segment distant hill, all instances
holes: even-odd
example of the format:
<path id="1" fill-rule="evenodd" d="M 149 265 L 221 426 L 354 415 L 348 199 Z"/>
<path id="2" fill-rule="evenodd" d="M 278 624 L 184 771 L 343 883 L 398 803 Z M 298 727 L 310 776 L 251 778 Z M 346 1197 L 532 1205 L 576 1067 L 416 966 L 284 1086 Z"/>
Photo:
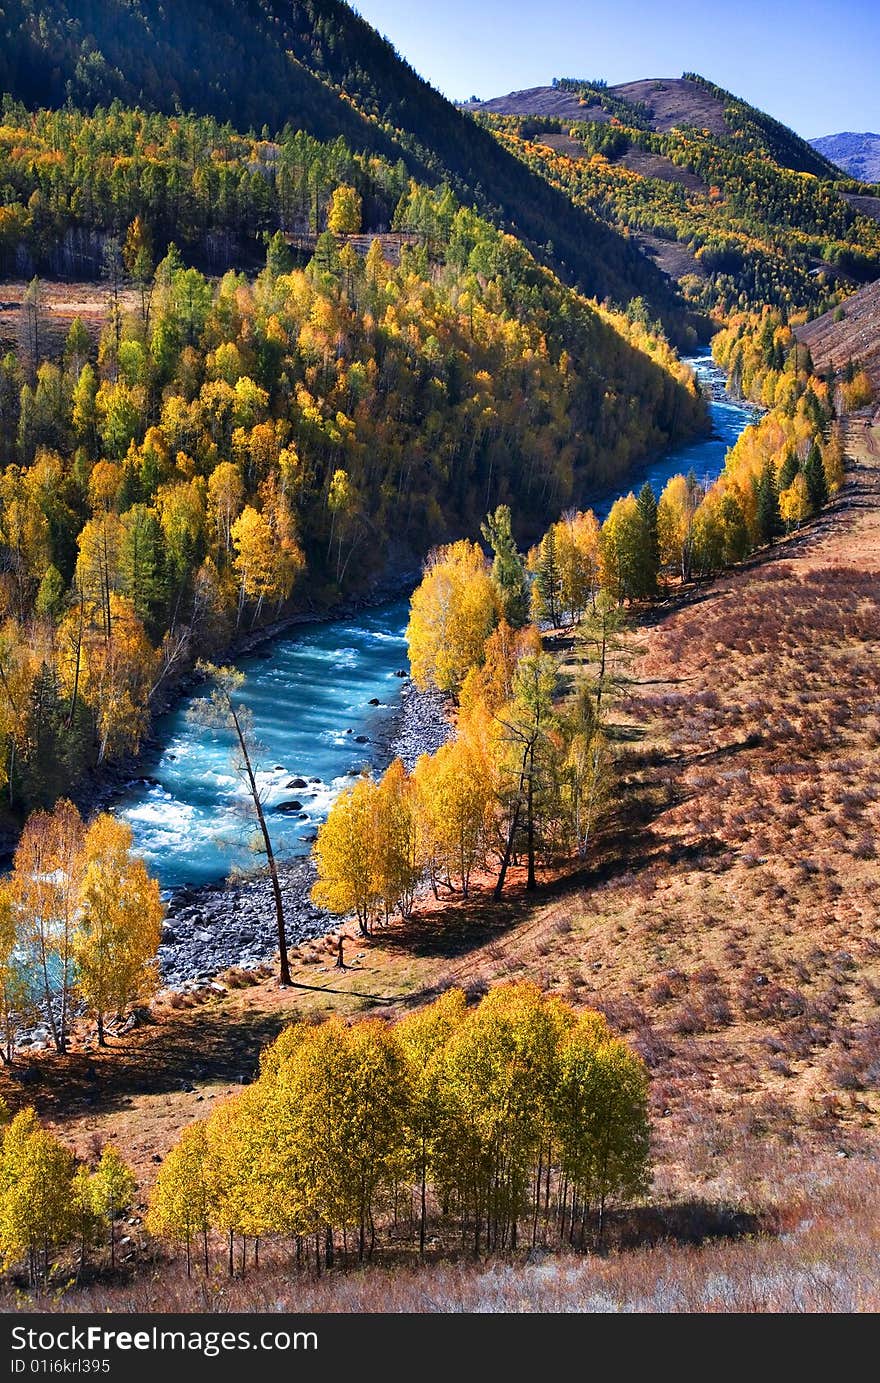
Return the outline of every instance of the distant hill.
<path id="1" fill-rule="evenodd" d="M 611 86 L 602 82 L 559 77 L 551 85 L 522 90 L 464 107 L 508 149 L 579 206 L 589 210 L 629 237 L 699 313 L 717 316 L 744 309 L 759 312 L 767 304 L 819 314 L 840 294 L 880 275 L 880 200 L 871 189 L 847 182 L 843 172 L 792 129 L 694 72 L 679 77 L 647 79 Z"/>
<path id="2" fill-rule="evenodd" d="M 645 105 L 645 127 L 664 132 L 676 125 L 691 125 L 708 129 L 715 134 L 730 133 L 724 118 L 724 104 L 720 98 L 706 91 L 695 81 L 683 78 L 662 78 L 641 80 L 600 89 L 607 103 L 622 101 L 634 106 Z M 526 89 L 484 101 L 463 103 L 463 108 L 472 112 L 502 115 L 547 116 L 573 120 L 609 122 L 613 112 L 588 91 L 575 89 L 579 84 L 566 82 Z"/>
<path id="3" fill-rule="evenodd" d="M 815 366 L 821 370 L 830 367 L 839 371 L 851 360 L 863 366 L 876 388 L 880 390 L 880 280 L 862 288 L 839 307 L 797 328 L 796 335 L 799 341 L 809 347 Z"/>
<path id="4" fill-rule="evenodd" d="M 609 122 L 614 115 L 623 123 L 662 133 L 689 127 L 705 131 L 712 136 L 757 144 L 782 167 L 810 172 L 819 177 L 833 177 L 837 171 L 817 149 L 784 125 L 697 74 L 691 73 L 678 78 L 650 78 L 612 86 L 563 78 L 553 85 L 530 88 L 480 102 L 465 102 L 462 108 L 471 112 L 495 115 L 550 117 L 591 122 Z"/>
<path id="5" fill-rule="evenodd" d="M 842 132 L 811 140 L 811 145 L 840 168 L 858 180 L 871 183 L 880 182 L 880 134 L 867 132 L 862 133 Z"/>

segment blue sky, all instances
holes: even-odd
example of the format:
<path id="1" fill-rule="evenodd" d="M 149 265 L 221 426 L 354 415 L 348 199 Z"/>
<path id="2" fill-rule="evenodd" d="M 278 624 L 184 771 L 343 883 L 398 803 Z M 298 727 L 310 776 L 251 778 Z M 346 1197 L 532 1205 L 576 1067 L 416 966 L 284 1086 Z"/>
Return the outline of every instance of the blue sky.
<path id="1" fill-rule="evenodd" d="M 549 83 L 554 76 L 605 78 L 610 84 L 642 78 L 679 76 L 685 70 L 696 71 L 775 116 L 808 138 L 846 130 L 880 132 L 880 2 L 874 0 L 672 0 L 462 0 L 353 0 L 354 7 L 390 41 L 418 72 L 452 99 L 486 98 L 520 88 Z"/>

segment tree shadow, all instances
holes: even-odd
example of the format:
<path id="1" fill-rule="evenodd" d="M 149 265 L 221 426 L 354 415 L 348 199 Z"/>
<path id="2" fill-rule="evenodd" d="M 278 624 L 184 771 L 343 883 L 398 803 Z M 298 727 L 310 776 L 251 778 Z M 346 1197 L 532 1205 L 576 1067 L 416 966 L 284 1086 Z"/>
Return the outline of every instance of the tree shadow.
<path id="1" fill-rule="evenodd" d="M 193 1088 L 193 1081 L 244 1084 L 252 1080 L 258 1068 L 260 1052 L 291 1022 L 291 1012 L 282 1008 L 272 1014 L 248 1011 L 238 1014 L 205 1006 L 175 1015 L 174 1021 L 161 1021 L 142 1028 L 102 1050 L 86 1050 L 23 1060 L 2 1072 L 0 1089 L 12 1108 L 32 1103 L 42 1117 L 71 1117 L 123 1108 L 137 1095 L 171 1093 Z"/>
<path id="2" fill-rule="evenodd" d="M 604 1248 L 625 1249 L 654 1247 L 663 1243 L 696 1246 L 719 1240 L 734 1241 L 772 1230 L 765 1217 L 736 1207 L 695 1198 L 666 1205 L 644 1205 L 611 1212 L 606 1218 L 603 1240 Z"/>

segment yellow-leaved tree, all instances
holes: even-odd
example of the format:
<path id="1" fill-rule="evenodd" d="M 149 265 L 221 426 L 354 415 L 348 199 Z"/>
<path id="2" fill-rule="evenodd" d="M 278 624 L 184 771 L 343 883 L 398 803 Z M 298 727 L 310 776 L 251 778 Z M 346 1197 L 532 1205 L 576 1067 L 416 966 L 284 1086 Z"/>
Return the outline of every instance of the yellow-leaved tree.
<path id="1" fill-rule="evenodd" d="M 466 1009 L 465 994 L 460 990 L 449 990 L 430 1005 L 425 1006 L 406 1016 L 398 1025 L 397 1033 L 409 1070 L 409 1114 L 406 1133 L 406 1163 L 418 1189 L 419 1219 L 419 1252 L 424 1255 L 427 1220 L 427 1190 L 429 1171 L 448 1133 L 444 1062 L 444 1051 L 453 1033 L 464 1020 Z"/>
<path id="2" fill-rule="evenodd" d="M 362 207 L 361 197 L 353 186 L 342 184 L 334 190 L 331 197 L 327 215 L 327 227 L 334 235 L 349 235 L 356 234 L 361 230 Z"/>
<path id="3" fill-rule="evenodd" d="M 39 994 L 44 1017 L 58 1052 L 66 1050 L 74 984 L 76 935 L 79 924 L 79 893 L 81 884 L 84 826 L 77 808 L 64 799 L 50 812 L 35 812 L 28 818 L 15 853 L 13 870 L 7 884 L 6 898 L 10 907 L 15 939 L 29 962 L 33 994 Z"/>
<path id="4" fill-rule="evenodd" d="M 423 872 L 418 816 L 419 808 L 416 787 L 398 757 L 391 764 L 376 787 L 374 802 L 374 852 L 375 890 L 382 904 L 386 922 L 397 909 L 405 919 L 411 915 L 417 886 Z"/>
<path id="5" fill-rule="evenodd" d="M 535 984 L 498 985 L 454 1028 L 445 1048 L 443 1078 L 448 1109 L 448 1134 L 435 1154 L 435 1180 L 459 1197 L 473 1227 L 474 1249 L 478 1254 L 485 1229 L 487 1247 L 493 1250 L 516 1245 L 516 1226 L 527 1205 L 535 1153 L 546 1138 L 550 1115 L 548 1099 L 555 1086 L 557 1051 L 561 1033 L 571 1022 L 571 1010 L 560 1002 L 545 999 Z"/>
<path id="6" fill-rule="evenodd" d="M 96 1214 L 106 1225 L 111 1254 L 111 1266 L 115 1267 L 116 1242 L 115 1225 L 117 1218 L 130 1208 L 136 1188 L 135 1176 L 114 1147 L 108 1145 L 103 1149 L 98 1165 L 91 1177 L 91 1203 Z"/>
<path id="7" fill-rule="evenodd" d="M 80 900 L 81 919 L 75 940 L 79 992 L 88 1011 L 97 1022 L 99 1044 L 104 1044 L 104 1017 L 109 1012 L 119 1012 L 134 1001 L 150 994 L 157 984 L 155 960 L 160 939 L 163 910 L 157 881 L 150 877 L 143 862 L 132 855 L 132 831 L 126 824 L 106 813 L 98 816 L 87 831 L 84 844 L 84 869 Z"/>
<path id="8" fill-rule="evenodd" d="M 2 1060 L 10 1066 L 14 1058 L 17 1032 L 34 1009 L 34 996 L 16 952 L 18 939 L 17 918 L 13 887 L 10 880 L 3 880 L 0 884 L 0 1034 L 2 1038 Z"/>
<path id="9" fill-rule="evenodd" d="M 368 935 L 370 922 L 376 910 L 375 831 L 375 784 L 365 775 L 339 794 L 319 832 L 313 851 L 319 879 L 312 888 L 312 899 L 318 905 L 337 915 L 356 914 L 362 935 Z"/>
<path id="10" fill-rule="evenodd" d="M 803 472 L 797 472 L 790 486 L 779 494 L 779 506 L 781 517 L 788 528 L 798 528 L 800 524 L 810 517 L 812 512 L 812 507 L 806 478 Z"/>
<path id="11" fill-rule="evenodd" d="M 298 1226 L 290 1211 L 291 1202 L 295 1202 L 295 1194 L 287 1175 L 277 1176 L 278 1149 L 284 1138 L 275 1115 L 272 1093 L 267 1083 L 260 1081 L 216 1105 L 207 1124 L 204 1175 L 214 1225 L 228 1235 L 229 1275 L 234 1273 L 234 1236 L 239 1235 L 241 1246 L 241 1272 L 245 1270 L 248 1237 L 253 1240 L 255 1259 L 258 1263 L 260 1239 Z"/>
<path id="12" fill-rule="evenodd" d="M 72 1226 L 71 1214 L 74 1171 L 74 1158 L 70 1151 L 38 1123 L 34 1110 L 29 1108 L 17 1114 L 4 1132 L 0 1162 L 0 1250 L 7 1266 L 26 1258 L 30 1283 L 34 1285 L 48 1278 L 53 1252 L 68 1241 Z"/>
<path id="13" fill-rule="evenodd" d="M 485 859 L 493 811 L 495 782 L 485 745 L 472 738 L 461 736 L 441 747 L 435 754 L 420 756 L 414 771 L 423 841 L 423 852 L 428 862 L 435 894 L 440 883 L 450 888 L 457 884 L 467 898 L 472 873 Z"/>
<path id="14" fill-rule="evenodd" d="M 627 1198 L 643 1194 L 649 1183 L 648 1078 L 643 1062 L 622 1040 L 614 1036 L 603 1017 L 595 1012 L 581 1015 L 563 1043 L 558 1058 L 558 1072 L 552 1098 L 553 1122 L 566 1190 L 559 1207 L 560 1227 L 572 1240 L 577 1229 L 582 1238 L 589 1213 L 595 1210 L 601 1237 L 607 1200 L 611 1195 Z"/>
<path id="15" fill-rule="evenodd" d="M 349 1027 L 335 1016 L 309 1031 L 284 1067 L 279 1082 L 279 1123 L 294 1123 L 302 1170 L 301 1194 L 323 1227 L 356 1228 L 360 1260 L 374 1248 L 376 1199 L 402 1169 L 400 1161 L 408 1102 L 407 1068 L 393 1029 L 379 1019 L 365 1020 Z"/>
<path id="16" fill-rule="evenodd" d="M 420 689 L 435 687 L 442 691 L 458 692 L 469 670 L 483 664 L 486 641 L 499 619 L 499 596 L 486 557 L 478 544 L 464 540 L 436 550 L 429 556 L 424 577 L 411 598 L 411 612 L 406 634 L 413 679 Z"/>
<path id="17" fill-rule="evenodd" d="M 199 1120 L 184 1128 L 179 1140 L 162 1164 L 150 1202 L 145 1224 L 151 1233 L 178 1243 L 185 1243 L 187 1275 L 191 1273 L 193 1240 L 201 1239 L 204 1267 L 208 1272 L 208 1235 L 211 1223 L 211 1205 L 206 1175 L 207 1125 L 205 1120 Z"/>

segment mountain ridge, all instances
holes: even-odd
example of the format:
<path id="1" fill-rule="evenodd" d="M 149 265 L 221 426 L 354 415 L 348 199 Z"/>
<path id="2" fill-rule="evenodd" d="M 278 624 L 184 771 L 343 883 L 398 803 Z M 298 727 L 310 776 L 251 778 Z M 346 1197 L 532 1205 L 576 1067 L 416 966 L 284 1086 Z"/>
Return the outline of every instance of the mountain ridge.
<path id="1" fill-rule="evenodd" d="M 810 141 L 811 145 L 848 174 L 858 180 L 870 183 L 880 182 L 880 133 L 846 131 L 819 137 Z"/>
<path id="2" fill-rule="evenodd" d="M 635 124 L 644 129 L 665 134 L 675 129 L 696 128 L 721 140 L 741 139 L 744 131 L 763 145 L 780 166 L 829 178 L 837 171 L 822 152 L 781 122 L 696 73 L 686 73 L 677 78 L 645 78 L 615 85 L 567 78 L 556 79 L 551 86 L 538 86 L 481 101 L 461 103 L 461 108 L 474 114 L 553 117 L 589 122 Z"/>
<path id="3" fill-rule="evenodd" d="M 633 297 L 643 295 L 674 337 L 682 338 L 687 314 L 677 295 L 656 267 L 589 209 L 573 207 L 567 198 L 511 155 L 491 135 L 422 79 L 388 42 L 342 0 L 302 0 L 293 8 L 274 0 L 190 0 L 167 13 L 160 0 L 51 0 L 36 7 L 32 0 L 6 0 L 0 16 L 0 89 L 29 107 L 71 104 L 86 111 L 118 101 L 171 115 L 181 108 L 241 127 L 279 131 L 287 124 L 324 140 L 343 136 L 354 148 L 402 161 L 417 180 L 438 184 L 449 180 L 460 200 L 472 201 L 501 227 L 520 236 L 531 249 L 589 295 L 625 304 Z"/>

